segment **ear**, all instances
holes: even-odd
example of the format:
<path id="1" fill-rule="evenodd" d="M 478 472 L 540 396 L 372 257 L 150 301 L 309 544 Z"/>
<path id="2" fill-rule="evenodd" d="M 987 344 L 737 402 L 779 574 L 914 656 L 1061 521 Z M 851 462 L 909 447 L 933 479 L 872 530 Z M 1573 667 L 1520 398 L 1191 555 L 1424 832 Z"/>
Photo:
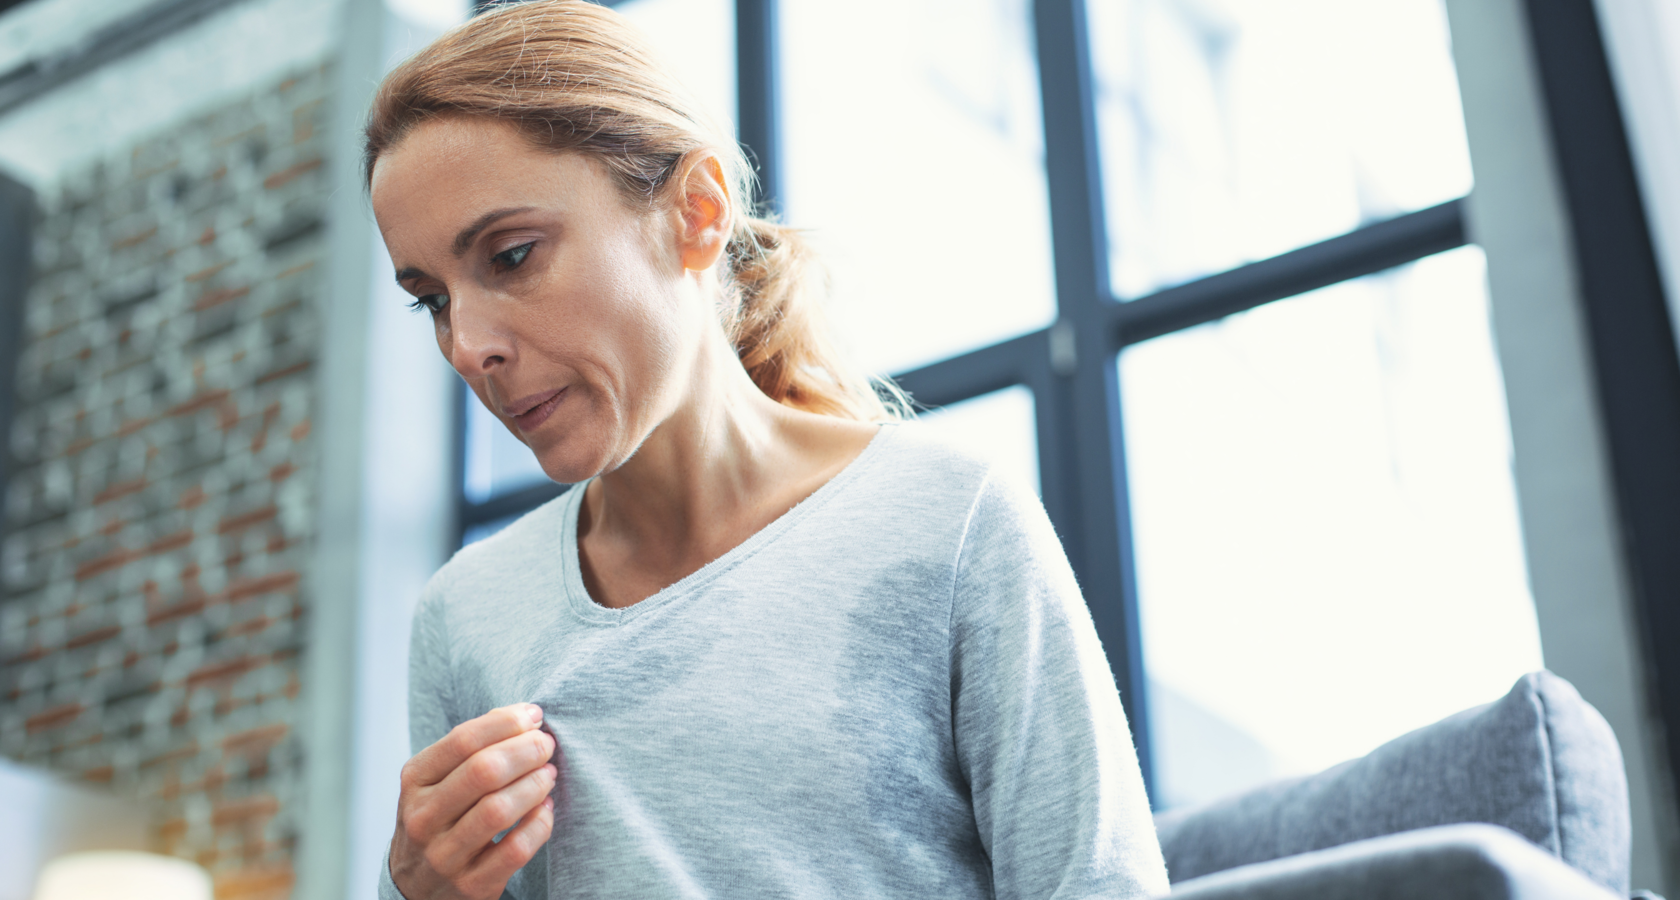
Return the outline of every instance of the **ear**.
<path id="1" fill-rule="evenodd" d="M 724 253 L 733 230 L 734 207 L 731 201 L 728 182 L 718 156 L 710 151 L 696 151 L 684 159 L 678 170 L 676 208 L 680 222 L 679 245 L 683 267 L 690 271 L 704 271 L 714 266 Z"/>

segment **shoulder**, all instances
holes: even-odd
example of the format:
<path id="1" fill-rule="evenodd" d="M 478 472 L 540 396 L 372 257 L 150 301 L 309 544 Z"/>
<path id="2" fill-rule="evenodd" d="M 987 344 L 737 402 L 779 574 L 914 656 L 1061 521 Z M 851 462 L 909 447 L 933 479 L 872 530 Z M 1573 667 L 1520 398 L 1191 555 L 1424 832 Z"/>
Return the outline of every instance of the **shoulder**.
<path id="1" fill-rule="evenodd" d="M 512 588 L 516 582 L 528 577 L 535 559 L 553 559 L 561 550 L 561 538 L 568 506 L 575 499 L 569 490 L 559 496 L 524 514 L 492 535 L 461 548 L 429 580 L 422 599 L 422 610 L 428 605 L 448 605 L 465 594 L 480 593 L 486 588 Z"/>
<path id="2" fill-rule="evenodd" d="M 1048 519 L 1032 486 L 1021 483 L 1019 475 L 1005 470 L 986 459 L 945 440 L 932 430 L 912 422 L 893 426 L 896 433 L 882 436 L 893 438 L 880 468 L 889 470 L 876 476 L 894 483 L 906 493 L 936 498 L 948 508 L 962 509 L 967 529 L 984 531 L 1024 529 L 1043 532 L 1048 530 Z"/>
<path id="3" fill-rule="evenodd" d="M 870 480 L 880 488 L 897 490 L 905 495 L 936 498 L 968 508 L 996 475 L 993 465 L 987 460 L 944 439 L 930 428 L 913 421 L 886 425 L 877 439 L 882 445 L 869 473 Z"/>

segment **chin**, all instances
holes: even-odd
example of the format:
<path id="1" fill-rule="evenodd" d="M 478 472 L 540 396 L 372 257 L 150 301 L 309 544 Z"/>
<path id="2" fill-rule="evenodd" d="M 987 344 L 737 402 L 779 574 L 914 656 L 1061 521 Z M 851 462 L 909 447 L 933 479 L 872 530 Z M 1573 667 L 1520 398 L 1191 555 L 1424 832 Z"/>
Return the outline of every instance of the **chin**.
<path id="1" fill-rule="evenodd" d="M 610 446 L 603 442 L 584 439 L 581 435 L 574 433 L 565 436 L 542 448 L 532 448 L 544 473 L 553 481 L 563 484 L 575 484 L 612 470 L 624 462 L 613 457 Z"/>

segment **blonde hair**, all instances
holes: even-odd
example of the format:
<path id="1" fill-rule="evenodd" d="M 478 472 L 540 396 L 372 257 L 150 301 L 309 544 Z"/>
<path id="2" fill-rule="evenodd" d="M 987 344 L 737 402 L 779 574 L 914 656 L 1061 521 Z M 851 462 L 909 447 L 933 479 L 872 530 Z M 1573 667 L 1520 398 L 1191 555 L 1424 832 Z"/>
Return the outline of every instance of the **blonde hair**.
<path id="1" fill-rule="evenodd" d="M 769 397 L 788 406 L 823 414 L 868 421 L 902 418 L 909 406 L 892 382 L 874 379 L 850 366 L 830 340 L 821 312 L 828 279 L 814 252 L 797 231 L 755 214 L 748 199 L 753 173 L 742 151 L 660 67 L 642 37 L 617 13 L 585 0 L 534 0 L 484 13 L 444 35 L 386 76 L 375 97 L 365 130 L 364 177 L 370 180 L 375 161 L 422 122 L 441 116 L 481 116 L 511 122 L 535 145 L 552 151 L 583 153 L 604 165 L 628 200 L 650 210 L 667 201 L 665 188 L 689 154 L 709 151 L 719 158 L 730 187 L 736 222 L 727 248 L 720 313 L 726 333 L 753 382 Z"/>

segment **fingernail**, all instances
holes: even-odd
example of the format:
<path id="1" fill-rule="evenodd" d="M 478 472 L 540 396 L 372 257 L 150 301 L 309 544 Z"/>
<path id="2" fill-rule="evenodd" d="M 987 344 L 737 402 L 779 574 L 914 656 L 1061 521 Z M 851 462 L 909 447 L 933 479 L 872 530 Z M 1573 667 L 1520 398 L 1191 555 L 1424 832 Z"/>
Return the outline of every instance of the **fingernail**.
<path id="1" fill-rule="evenodd" d="M 552 764 L 548 764 L 544 767 L 549 777 L 553 778 L 557 778 L 557 767 Z"/>
<path id="2" fill-rule="evenodd" d="M 551 797 L 545 797 L 543 803 L 545 809 L 552 811 L 554 804 L 553 798 Z"/>
<path id="3" fill-rule="evenodd" d="M 532 724 L 541 724 L 543 720 L 543 711 L 540 706 L 533 704 L 528 704 L 526 710 L 527 716 Z"/>

